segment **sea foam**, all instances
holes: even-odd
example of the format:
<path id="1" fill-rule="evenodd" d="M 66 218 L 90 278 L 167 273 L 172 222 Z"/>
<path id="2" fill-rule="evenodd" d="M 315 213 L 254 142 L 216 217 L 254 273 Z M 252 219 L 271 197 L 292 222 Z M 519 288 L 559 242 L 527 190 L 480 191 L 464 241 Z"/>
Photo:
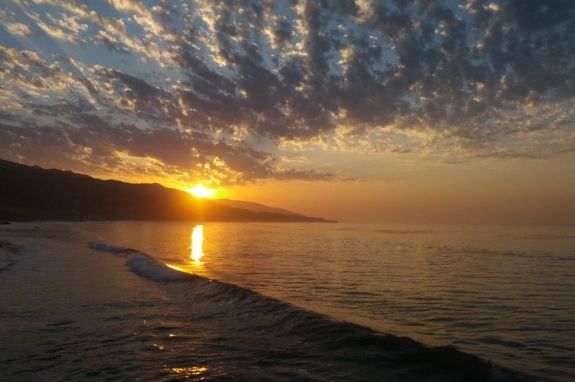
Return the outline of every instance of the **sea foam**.
<path id="1" fill-rule="evenodd" d="M 130 257 L 127 264 L 131 271 L 143 277 L 154 281 L 165 282 L 177 281 L 191 279 L 193 275 L 172 268 L 150 256 L 140 251 L 128 248 L 116 246 L 106 243 L 98 241 L 91 241 L 88 245 L 91 249 L 102 252 L 125 255 Z"/>

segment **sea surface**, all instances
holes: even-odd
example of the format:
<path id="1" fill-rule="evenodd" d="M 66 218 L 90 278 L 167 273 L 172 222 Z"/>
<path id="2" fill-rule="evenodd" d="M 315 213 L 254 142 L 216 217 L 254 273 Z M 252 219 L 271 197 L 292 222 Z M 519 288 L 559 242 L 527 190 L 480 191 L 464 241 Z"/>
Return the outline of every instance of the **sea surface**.
<path id="1" fill-rule="evenodd" d="M 354 337 L 351 355 L 339 354 L 329 362 L 354 362 L 354 356 L 365 353 L 364 365 L 382 364 L 376 353 L 407 348 L 412 345 L 387 342 L 376 335 L 381 344 L 361 331 L 365 327 L 399 340 L 407 337 L 436 350 L 435 357 L 428 354 L 411 357 L 413 363 L 433 359 L 446 367 L 480 367 L 451 355 L 453 348 L 523 374 L 526 380 L 575 381 L 575 229 L 567 227 L 484 227 L 337 224 L 251 223 L 219 223 L 94 222 L 80 224 L 78 228 L 93 240 L 92 249 L 119 253 L 129 248 L 148 255 L 175 269 L 195 274 L 214 281 L 219 287 L 202 294 L 208 301 L 229 304 L 229 309 L 252 317 L 254 336 L 270 327 L 286 326 L 278 341 L 288 342 L 292 335 L 294 343 L 285 346 L 303 347 L 308 352 L 304 358 L 309 362 L 330 352 L 323 348 L 338 345 L 321 341 L 345 341 L 347 336 Z M 342 379 L 381 380 L 382 376 L 366 366 L 363 373 L 346 375 L 333 368 L 332 379 L 327 371 L 305 374 L 309 370 L 296 355 L 284 349 L 285 353 L 276 355 L 288 361 L 284 365 L 287 379 L 334 380 Z M 305 316 L 334 319 L 333 327 Z M 383 375 L 390 380 L 402 380 L 402 369 L 395 374 Z M 133 264 L 132 270 L 146 274 L 146 265 Z M 430 377 L 434 374 L 422 367 L 420 376 Z M 242 309 L 251 304 L 256 306 L 247 312 Z M 492 378 L 506 379 L 494 371 Z M 303 374 L 288 374 L 299 368 Z M 478 380 L 482 380 L 482 372 L 477 371 Z M 160 281 L 170 279 L 159 274 Z M 407 360 L 389 362 L 396 365 Z M 441 372 L 435 380 L 442 380 Z"/>
<path id="2" fill-rule="evenodd" d="M 574 228 L 417 226 L 408 225 L 211 223 L 207 224 L 146 222 L 16 223 L 0 227 L 0 381 L 139 380 L 170 381 L 437 381 L 575 381 L 575 236 Z"/>

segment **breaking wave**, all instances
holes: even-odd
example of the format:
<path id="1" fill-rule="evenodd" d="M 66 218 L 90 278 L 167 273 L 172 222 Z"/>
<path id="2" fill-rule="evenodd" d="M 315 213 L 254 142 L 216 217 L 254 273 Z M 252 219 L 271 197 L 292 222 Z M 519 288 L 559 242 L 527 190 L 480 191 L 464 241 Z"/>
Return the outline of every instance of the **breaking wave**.
<path id="1" fill-rule="evenodd" d="M 221 319 L 223 310 L 236 317 L 251 317 L 244 326 L 237 330 L 249 332 L 251 337 L 270 336 L 278 338 L 281 343 L 295 343 L 298 347 L 297 351 L 274 353 L 269 349 L 266 356 L 271 363 L 277 355 L 277 362 L 296 365 L 300 362 L 316 362 L 318 371 L 327 364 L 332 368 L 326 372 L 329 378 L 320 380 L 373 380 L 414 381 L 526 381 L 527 377 L 496 366 L 488 361 L 461 351 L 451 346 L 430 347 L 408 338 L 378 332 L 366 327 L 347 322 L 338 321 L 328 316 L 302 309 L 285 302 L 265 296 L 247 288 L 179 271 L 138 250 L 116 246 L 93 240 L 88 246 L 93 250 L 125 256 L 130 270 L 140 276 L 156 282 L 170 283 L 174 282 L 189 283 L 189 292 L 195 304 L 205 302 L 206 319 Z M 220 311 L 209 316 L 219 306 Z M 339 365 L 343 371 L 338 371 L 334 365 Z"/>
<path id="2" fill-rule="evenodd" d="M 93 241 L 89 243 L 89 248 L 97 251 L 113 253 L 113 254 L 130 255 L 127 264 L 130 270 L 138 275 L 154 281 L 165 282 L 186 280 L 195 276 L 172 268 L 152 257 L 139 251 L 128 248 L 120 247 L 97 241 Z"/>

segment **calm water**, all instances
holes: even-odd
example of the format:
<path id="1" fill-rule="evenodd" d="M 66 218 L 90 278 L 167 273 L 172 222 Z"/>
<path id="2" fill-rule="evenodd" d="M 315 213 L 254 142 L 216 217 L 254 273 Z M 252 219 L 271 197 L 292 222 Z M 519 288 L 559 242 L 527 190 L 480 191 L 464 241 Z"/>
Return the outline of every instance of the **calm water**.
<path id="1" fill-rule="evenodd" d="M 575 230 L 571 228 L 529 228 L 359 225 L 349 224 L 254 224 L 211 223 L 200 225 L 185 223 L 118 222 L 114 223 L 83 223 L 80 228 L 95 239 L 140 250 L 172 266 L 210 278 L 238 285 L 309 310 L 327 314 L 337 319 L 367 326 L 379 331 L 410 337 L 431 346 L 449 345 L 540 379 L 572 380 L 575 376 Z"/>

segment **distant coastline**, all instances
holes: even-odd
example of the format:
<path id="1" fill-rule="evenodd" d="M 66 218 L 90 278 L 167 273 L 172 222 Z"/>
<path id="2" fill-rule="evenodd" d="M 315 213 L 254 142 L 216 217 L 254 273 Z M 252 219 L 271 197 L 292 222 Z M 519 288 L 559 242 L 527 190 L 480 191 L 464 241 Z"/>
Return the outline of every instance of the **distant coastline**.
<path id="1" fill-rule="evenodd" d="M 222 222 L 334 222 L 318 217 L 311 217 L 248 202 L 238 202 L 234 205 L 216 200 L 198 199 L 183 191 L 164 187 L 158 184 L 134 184 L 111 180 L 101 180 L 82 174 L 54 169 L 45 169 L 35 166 L 29 166 L 0 159 L 0 221 L 47 221 L 51 220 L 74 221 L 113 221 L 126 220 Z"/>

